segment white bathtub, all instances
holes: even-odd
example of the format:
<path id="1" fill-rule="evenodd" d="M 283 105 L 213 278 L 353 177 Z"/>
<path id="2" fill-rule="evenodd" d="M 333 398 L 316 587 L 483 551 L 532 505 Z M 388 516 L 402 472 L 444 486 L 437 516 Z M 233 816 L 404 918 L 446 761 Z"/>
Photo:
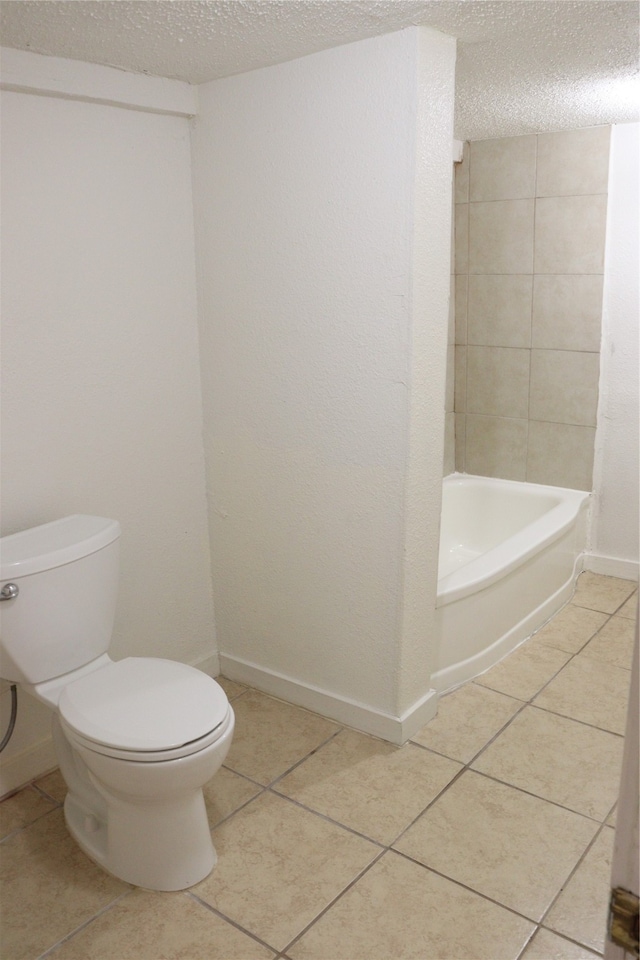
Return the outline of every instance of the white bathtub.
<path id="1" fill-rule="evenodd" d="M 590 494 L 581 491 L 503 480 L 454 474 L 444 479 L 437 602 L 440 633 L 439 662 L 431 684 L 441 693 L 487 670 L 545 623 L 571 597 L 586 544 L 586 513 Z"/>

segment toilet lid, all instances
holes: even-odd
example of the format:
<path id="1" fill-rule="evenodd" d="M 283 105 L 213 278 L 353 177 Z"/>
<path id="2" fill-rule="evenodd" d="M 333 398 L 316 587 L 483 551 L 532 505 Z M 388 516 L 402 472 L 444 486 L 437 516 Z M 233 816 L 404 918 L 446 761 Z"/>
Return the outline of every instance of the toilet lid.
<path id="1" fill-rule="evenodd" d="M 101 745 L 139 751 L 161 751 L 171 749 L 201 738 L 221 724 L 228 712 L 228 701 L 222 688 L 210 677 L 197 669 L 175 661 L 152 658 L 129 658 L 111 664 L 67 685 L 60 696 L 59 711 L 66 724 L 83 737 Z"/>

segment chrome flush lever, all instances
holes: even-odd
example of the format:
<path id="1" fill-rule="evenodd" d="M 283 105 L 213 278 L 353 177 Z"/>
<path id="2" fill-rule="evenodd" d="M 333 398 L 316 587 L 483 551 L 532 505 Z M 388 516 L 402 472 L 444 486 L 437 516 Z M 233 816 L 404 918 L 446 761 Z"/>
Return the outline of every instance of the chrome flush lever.
<path id="1" fill-rule="evenodd" d="M 19 592 L 19 588 L 17 584 L 13 583 L 6 583 L 0 591 L 0 601 L 8 600 L 13 599 L 18 596 Z"/>

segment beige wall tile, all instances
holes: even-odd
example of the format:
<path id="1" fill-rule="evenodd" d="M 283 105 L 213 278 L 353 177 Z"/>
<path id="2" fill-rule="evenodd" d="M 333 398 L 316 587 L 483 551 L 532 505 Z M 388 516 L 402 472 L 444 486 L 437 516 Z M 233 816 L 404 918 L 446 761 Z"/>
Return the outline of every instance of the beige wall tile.
<path id="1" fill-rule="evenodd" d="M 455 340 L 456 344 L 466 344 L 467 340 L 467 322 L 468 278 L 468 274 L 460 274 L 456 276 L 455 285 L 455 317 L 456 329 Z"/>
<path id="2" fill-rule="evenodd" d="M 456 413 L 464 413 L 466 409 L 467 395 L 467 347 L 458 344 L 455 349 L 455 376 L 454 399 L 454 408 Z"/>
<path id="3" fill-rule="evenodd" d="M 471 142 L 470 147 L 470 190 L 469 197 L 471 201 L 486 201 L 530 198 L 535 196 L 536 168 L 536 136 L 519 136 Z"/>
<path id="4" fill-rule="evenodd" d="M 529 351 L 525 349 L 517 349 L 494 347 L 469 346 L 467 350 L 467 412 L 488 416 L 526 418 L 528 414 L 529 398 Z"/>
<path id="5" fill-rule="evenodd" d="M 607 193 L 609 159 L 610 127 L 603 126 L 538 135 L 537 176 L 536 196 L 540 197 L 603 194 Z"/>
<path id="6" fill-rule="evenodd" d="M 463 147 L 463 162 L 454 164 L 454 197 L 455 203 L 467 203 L 469 199 L 469 165 L 470 143 L 465 141 Z"/>
<path id="7" fill-rule="evenodd" d="M 455 221 L 455 274 L 467 274 L 469 267 L 469 204 L 456 204 L 454 217 Z"/>
<path id="8" fill-rule="evenodd" d="M 512 347 L 529 347 L 531 343 L 531 326 L 533 277 L 529 275 L 470 275 L 469 280 L 468 303 L 468 343 L 478 345 Z"/>
<path id="9" fill-rule="evenodd" d="M 595 427 L 543 422 L 531 420 L 529 424 L 529 433 L 526 478 L 528 482 L 546 484 L 581 490 L 593 490 L 593 472 Z"/>
<path id="10" fill-rule="evenodd" d="M 466 472 L 465 462 L 466 460 L 465 454 L 466 442 L 466 418 L 465 414 L 456 412 L 455 417 L 455 464 L 457 472 Z"/>
<path id="11" fill-rule="evenodd" d="M 443 475 L 447 476 L 455 471 L 455 415 L 452 411 L 445 415 L 445 444 L 443 470 Z"/>
<path id="12" fill-rule="evenodd" d="M 532 346 L 540 348 L 599 352 L 601 335 L 603 276 L 598 275 L 539 275 L 534 277 L 533 286 Z"/>
<path id="13" fill-rule="evenodd" d="M 447 367 L 446 380 L 445 403 L 445 412 L 453 412 L 454 408 L 455 369 L 455 346 L 449 343 L 447 351 Z"/>
<path id="14" fill-rule="evenodd" d="M 452 274 L 450 285 L 450 292 L 448 314 L 448 343 L 455 343 L 455 278 Z"/>
<path id="15" fill-rule="evenodd" d="M 529 415 L 534 420 L 589 426 L 595 426 L 597 409 L 599 374 L 599 354 L 570 351 L 544 350 L 532 349 L 531 354 L 531 389 Z"/>
<path id="16" fill-rule="evenodd" d="M 467 471 L 475 475 L 525 481 L 526 475 L 528 422 L 525 420 L 467 415 L 466 456 Z"/>
<path id="17" fill-rule="evenodd" d="M 535 247 L 534 272 L 545 274 L 602 274 L 604 266 L 604 249 L 607 199 L 605 195 L 592 196 L 540 198 L 536 201 L 535 222 Z"/>
<path id="18" fill-rule="evenodd" d="M 476 274 L 492 273 L 497 274 L 526 274 L 532 272 L 534 241 L 534 200 L 507 200 L 501 201 L 473 203 L 469 205 L 469 272 Z"/>

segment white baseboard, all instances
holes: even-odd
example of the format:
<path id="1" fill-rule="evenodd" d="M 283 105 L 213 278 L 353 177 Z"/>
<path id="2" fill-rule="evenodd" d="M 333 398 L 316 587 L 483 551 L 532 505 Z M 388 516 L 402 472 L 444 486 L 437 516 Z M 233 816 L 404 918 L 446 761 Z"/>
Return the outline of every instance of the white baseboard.
<path id="1" fill-rule="evenodd" d="M 217 652 L 215 654 L 202 658 L 190 664 L 210 676 L 214 678 L 220 674 L 220 658 Z"/>
<path id="2" fill-rule="evenodd" d="M 637 561 L 625 560 L 601 555 L 585 553 L 584 558 L 584 569 L 599 574 L 637 582 L 639 578 L 639 569 L 640 565 Z"/>
<path id="3" fill-rule="evenodd" d="M 437 692 L 431 688 L 403 714 L 397 717 L 368 706 L 301 682 L 240 659 L 220 653 L 221 673 L 229 679 L 252 686 L 261 691 L 314 712 L 348 726 L 398 745 L 404 743 L 435 716 L 437 708 Z"/>
<path id="4" fill-rule="evenodd" d="M 45 775 L 58 765 L 52 738 L 48 737 L 7 760 L 0 765 L 0 797 L 19 789 L 36 778 Z"/>

